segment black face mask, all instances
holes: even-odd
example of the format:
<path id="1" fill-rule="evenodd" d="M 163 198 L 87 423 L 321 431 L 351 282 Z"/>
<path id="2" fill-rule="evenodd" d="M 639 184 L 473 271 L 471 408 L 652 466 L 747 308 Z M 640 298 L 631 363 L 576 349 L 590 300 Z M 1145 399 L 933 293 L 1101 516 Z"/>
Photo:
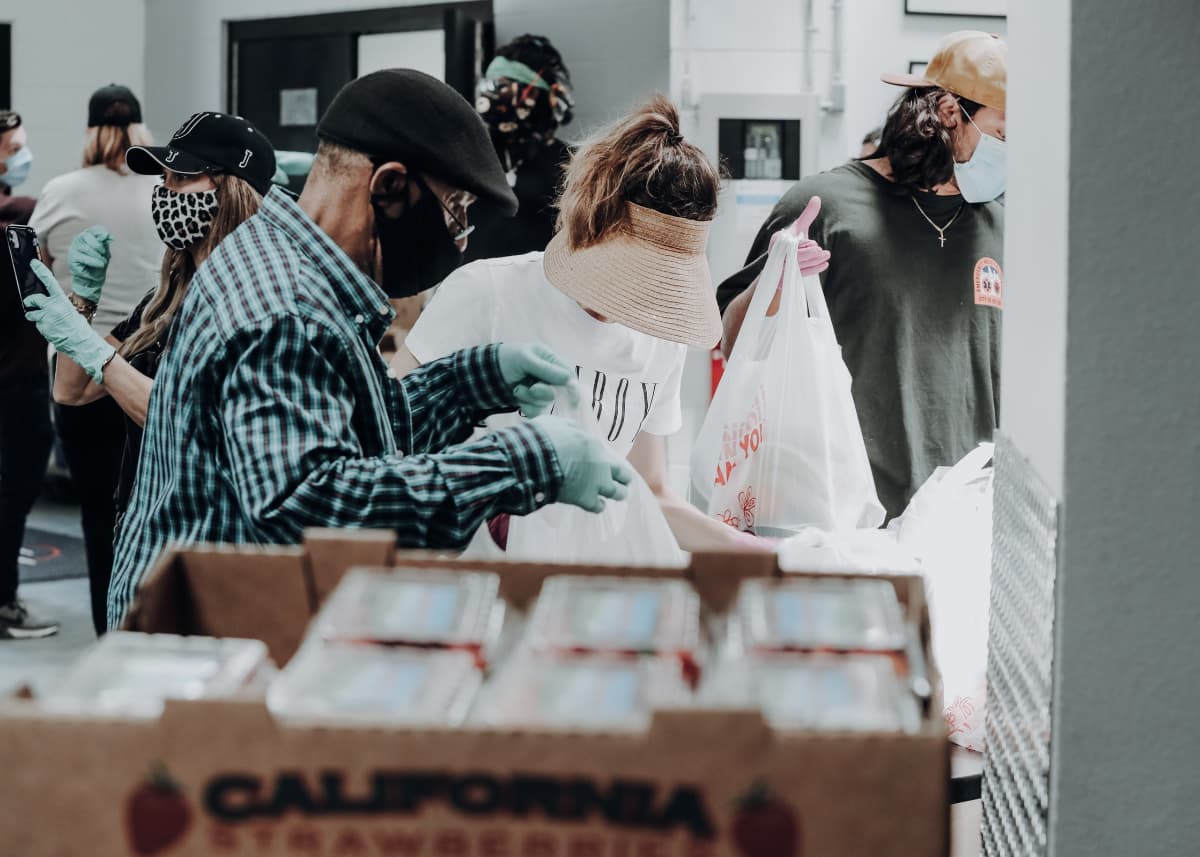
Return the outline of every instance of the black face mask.
<path id="1" fill-rule="evenodd" d="M 381 247 L 382 269 L 379 285 L 390 298 L 397 299 L 411 296 L 436 286 L 461 264 L 462 256 L 447 227 L 441 204 L 435 194 L 420 179 L 415 179 L 422 188 L 421 199 L 407 208 L 397 219 L 388 218 L 382 211 L 382 206 L 397 200 L 394 195 L 377 195 L 372 197 L 375 219 L 376 235 Z"/>

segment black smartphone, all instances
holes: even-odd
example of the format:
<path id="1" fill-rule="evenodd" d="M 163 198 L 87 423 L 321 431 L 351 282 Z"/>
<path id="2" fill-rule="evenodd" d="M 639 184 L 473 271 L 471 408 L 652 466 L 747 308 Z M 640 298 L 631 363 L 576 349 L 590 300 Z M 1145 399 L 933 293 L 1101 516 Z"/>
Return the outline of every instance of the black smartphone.
<path id="1" fill-rule="evenodd" d="M 5 228 L 6 241 L 14 275 L 22 301 L 29 296 L 35 294 L 49 295 L 49 291 L 31 269 L 31 262 L 36 259 L 41 259 L 40 247 L 36 231 L 27 225 L 11 225 Z"/>

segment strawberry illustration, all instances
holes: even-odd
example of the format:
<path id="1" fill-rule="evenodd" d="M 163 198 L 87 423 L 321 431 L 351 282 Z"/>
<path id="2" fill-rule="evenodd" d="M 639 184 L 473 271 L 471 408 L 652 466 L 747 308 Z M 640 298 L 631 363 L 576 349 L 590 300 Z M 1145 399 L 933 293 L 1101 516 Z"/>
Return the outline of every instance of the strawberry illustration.
<path id="1" fill-rule="evenodd" d="M 191 824 L 191 811 L 179 787 L 170 777 L 165 767 L 160 762 L 153 767 L 150 777 L 130 797 L 127 803 L 127 830 L 133 852 L 140 857 L 151 857 L 162 852 L 183 838 Z"/>
<path id="2" fill-rule="evenodd" d="M 743 857 L 800 857 L 803 847 L 800 826 L 791 808 L 772 797 L 765 783 L 760 781 L 754 783 L 746 794 L 738 802 L 738 812 L 735 818 L 732 832 L 736 846 Z"/>

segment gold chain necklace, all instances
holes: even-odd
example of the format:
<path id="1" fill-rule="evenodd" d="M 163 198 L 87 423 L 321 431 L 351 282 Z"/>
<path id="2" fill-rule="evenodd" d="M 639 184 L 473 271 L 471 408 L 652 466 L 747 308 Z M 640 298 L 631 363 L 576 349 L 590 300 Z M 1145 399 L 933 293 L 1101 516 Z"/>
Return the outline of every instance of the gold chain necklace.
<path id="1" fill-rule="evenodd" d="M 940 243 L 940 247 L 944 248 L 945 242 L 944 234 L 958 218 L 962 212 L 965 206 L 965 200 L 962 202 L 952 217 L 946 222 L 944 226 L 939 227 L 925 212 L 917 201 L 914 195 L 910 194 L 910 198 L 922 216 L 938 234 L 938 238 Z"/>

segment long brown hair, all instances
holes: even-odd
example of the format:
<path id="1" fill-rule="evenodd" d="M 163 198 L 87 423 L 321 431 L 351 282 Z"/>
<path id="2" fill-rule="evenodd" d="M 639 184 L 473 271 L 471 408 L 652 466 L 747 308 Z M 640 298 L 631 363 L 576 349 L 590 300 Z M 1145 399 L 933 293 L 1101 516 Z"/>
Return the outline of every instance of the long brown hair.
<path id="1" fill-rule="evenodd" d="M 630 202 L 673 216 L 700 221 L 712 220 L 716 213 L 721 174 L 703 152 L 682 137 L 678 110 L 666 96 L 659 94 L 631 114 L 602 130 L 584 142 L 567 167 L 558 204 L 558 228 L 567 231 L 568 246 L 576 250 L 599 242 L 621 226 L 626 216 L 626 203 Z"/>
<path id="2" fill-rule="evenodd" d="M 148 146 L 153 144 L 153 138 L 147 127 L 139 122 L 125 126 L 96 126 L 88 128 L 83 153 L 82 164 L 84 168 L 102 164 L 112 171 L 124 174 L 128 173 L 125 160 L 127 150 L 133 146 Z"/>
<path id="3" fill-rule="evenodd" d="M 939 88 L 909 88 L 901 94 L 891 108 L 881 132 L 875 151 L 859 158 L 865 160 L 887 157 L 891 166 L 891 176 L 896 184 L 910 191 L 921 190 L 927 191 L 950 180 L 954 174 L 955 144 L 953 133 L 943 122 L 939 114 L 939 102 L 949 93 Z M 968 116 L 973 116 L 983 105 L 955 96 Z"/>
<path id="4" fill-rule="evenodd" d="M 195 247 L 184 251 L 168 248 L 163 257 L 160 285 L 144 310 L 138 330 L 121 345 L 119 353 L 126 357 L 145 349 L 153 343 L 164 338 L 173 318 L 181 305 L 196 269 L 193 252 L 205 259 L 219 243 L 246 220 L 257 212 L 263 197 L 243 179 L 229 175 L 214 175 L 218 205 L 213 223 L 205 239 Z"/>

